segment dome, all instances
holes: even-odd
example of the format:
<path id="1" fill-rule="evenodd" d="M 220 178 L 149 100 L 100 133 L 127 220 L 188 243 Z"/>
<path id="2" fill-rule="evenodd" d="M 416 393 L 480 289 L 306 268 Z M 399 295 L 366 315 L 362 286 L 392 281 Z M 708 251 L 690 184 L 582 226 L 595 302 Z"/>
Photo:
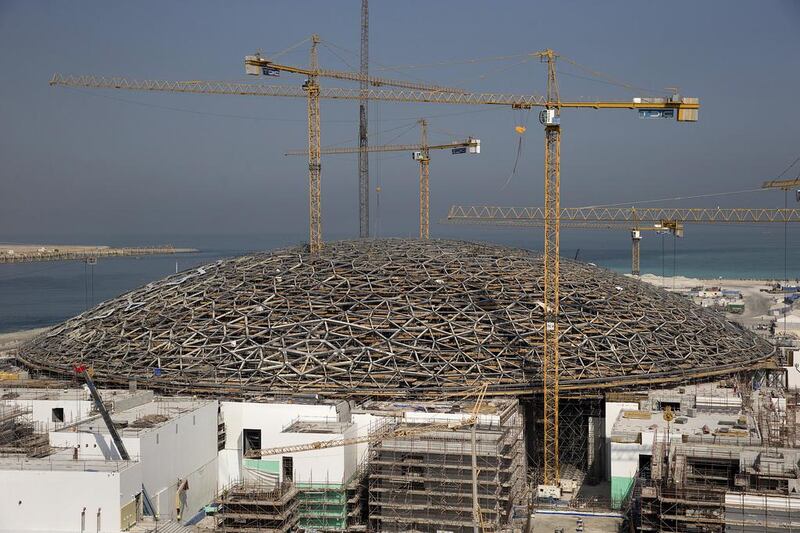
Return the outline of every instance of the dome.
<path id="1" fill-rule="evenodd" d="M 283 394 L 309 394 L 395 397 L 463 391 L 489 381 L 492 393 L 525 394 L 542 387 L 542 257 L 537 253 L 495 245 L 443 240 L 386 239 L 331 242 L 317 255 L 298 247 L 222 260 L 151 283 L 100 305 L 47 331 L 21 348 L 19 358 L 30 367 L 50 373 L 69 374 L 76 363 L 92 365 L 97 383 L 124 384 L 133 378 L 151 388 L 167 392 L 255 398 Z M 708 378 L 763 366 L 775 352 L 770 344 L 712 311 L 703 309 L 682 297 L 589 264 L 561 259 L 560 360 L 562 390 L 617 388 Z"/>

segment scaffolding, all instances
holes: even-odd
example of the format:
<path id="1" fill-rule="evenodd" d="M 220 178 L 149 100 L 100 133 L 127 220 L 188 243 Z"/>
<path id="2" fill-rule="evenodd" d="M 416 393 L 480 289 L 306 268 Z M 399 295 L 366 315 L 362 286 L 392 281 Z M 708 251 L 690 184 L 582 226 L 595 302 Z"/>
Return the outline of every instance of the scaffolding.
<path id="1" fill-rule="evenodd" d="M 505 403 L 497 417 L 490 420 L 481 418 L 475 426 L 420 435 L 410 438 L 388 438 L 371 446 L 369 461 L 369 515 L 371 529 L 382 531 L 419 531 L 432 532 L 444 530 L 456 532 L 472 531 L 479 521 L 485 529 L 498 530 L 509 525 L 514 518 L 514 506 L 527 506 L 528 499 L 522 415 L 516 400 Z M 476 506 L 480 514 L 476 521 Z M 477 507 L 473 495 L 477 495 Z"/>
<path id="2" fill-rule="evenodd" d="M 287 483 L 274 486 L 268 484 L 238 482 L 222 490 L 215 501 L 216 511 L 215 515 L 216 531 L 223 533 L 254 533 L 258 532 L 275 533 L 288 533 L 296 530 L 299 521 L 298 506 L 298 490 L 293 484 Z"/>
<path id="3" fill-rule="evenodd" d="M 341 483 L 319 482 L 296 483 L 299 505 L 298 510 L 300 527 L 309 531 L 324 532 L 357 531 L 366 529 L 366 513 L 365 500 L 367 465 L 363 463 L 356 470 L 347 482 Z"/>
<path id="4" fill-rule="evenodd" d="M 347 527 L 347 496 L 343 486 L 339 484 L 328 485 L 323 483 L 313 483 L 311 484 L 298 484 L 300 490 L 298 494 L 299 505 L 300 527 L 308 530 L 321 531 L 344 531 Z"/>
<path id="5" fill-rule="evenodd" d="M 559 453 L 562 473 L 560 478 L 574 482 L 576 487 L 581 485 L 585 478 L 593 482 L 603 476 L 602 470 L 604 459 L 601 450 L 605 433 L 601 421 L 603 414 L 603 400 L 596 398 L 564 398 L 560 401 L 559 416 Z M 543 481 L 541 477 L 543 453 L 542 448 L 543 441 L 540 437 L 543 430 L 542 398 L 538 396 L 522 401 L 525 412 L 527 459 L 531 469 L 531 483 L 536 486 Z"/>
<path id="6" fill-rule="evenodd" d="M 29 419 L 31 408 L 18 405 L 0 406 L 0 456 L 13 455 L 22 455 L 33 458 L 45 457 L 52 453 L 47 433 L 38 429 Z"/>
<path id="7" fill-rule="evenodd" d="M 768 388 L 754 391 L 742 387 L 742 409 L 737 423 L 727 431 L 701 435 L 683 434 L 678 440 L 655 433 L 649 467 L 638 472 L 632 492 L 633 503 L 630 508 L 630 522 L 639 532 L 772 533 L 800 530 L 800 450 L 797 446 L 797 411 L 800 398 L 800 391 Z"/>

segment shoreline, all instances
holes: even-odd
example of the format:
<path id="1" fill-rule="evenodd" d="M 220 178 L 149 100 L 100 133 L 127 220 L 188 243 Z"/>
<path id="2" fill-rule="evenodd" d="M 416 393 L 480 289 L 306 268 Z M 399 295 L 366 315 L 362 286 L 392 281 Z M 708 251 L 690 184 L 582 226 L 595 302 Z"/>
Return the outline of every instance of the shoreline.
<path id="1" fill-rule="evenodd" d="M 197 253 L 199 249 L 189 248 L 179 248 L 169 245 L 134 247 L 123 247 L 72 245 L 22 244 L 14 244 L 0 243 L 0 264 L 13 264 L 52 261 L 88 260 L 100 258 L 141 256 L 150 255 L 167 255 Z"/>

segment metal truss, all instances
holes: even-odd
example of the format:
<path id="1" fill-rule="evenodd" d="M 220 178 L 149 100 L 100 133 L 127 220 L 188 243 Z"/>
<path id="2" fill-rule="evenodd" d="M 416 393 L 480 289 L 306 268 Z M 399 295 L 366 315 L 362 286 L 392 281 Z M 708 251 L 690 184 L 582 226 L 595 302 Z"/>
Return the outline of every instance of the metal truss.
<path id="1" fill-rule="evenodd" d="M 800 209 L 742 208 L 664 208 L 660 207 L 644 208 L 616 207 L 576 207 L 572 208 L 561 208 L 559 217 L 562 221 L 620 223 L 659 222 L 665 220 L 696 223 L 740 223 L 744 224 L 786 222 L 800 222 Z M 500 224 L 527 226 L 540 226 L 545 217 L 545 209 L 541 207 L 457 206 L 451 206 L 447 218 L 449 222 Z"/>
<path id="2" fill-rule="evenodd" d="M 469 393 L 479 384 L 490 383 L 489 396 L 540 393 L 542 382 L 542 261 L 540 255 L 519 249 L 457 241 L 389 239 L 334 242 L 315 255 L 300 247 L 224 260 L 174 275 L 118 297 L 61 324 L 20 348 L 18 358 L 32 369 L 70 375 L 75 364 L 91 364 L 98 384 L 126 384 L 131 378 L 163 392 L 251 398 L 303 394 L 361 397 L 437 397 Z M 594 266 L 562 259 L 560 289 L 560 389 L 580 392 L 705 378 L 769 365 L 775 349 L 765 341 L 681 297 Z"/>

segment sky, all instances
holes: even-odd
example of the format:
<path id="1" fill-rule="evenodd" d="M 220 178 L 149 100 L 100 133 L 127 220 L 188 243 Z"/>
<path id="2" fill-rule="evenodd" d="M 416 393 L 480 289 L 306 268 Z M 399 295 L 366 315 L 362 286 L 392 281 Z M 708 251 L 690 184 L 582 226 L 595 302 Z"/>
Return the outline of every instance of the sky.
<path id="1" fill-rule="evenodd" d="M 284 150 L 306 147 L 306 108 L 301 99 L 147 93 L 48 86 L 52 73 L 113 75 L 166 80 L 245 80 L 242 57 L 258 50 L 269 57 L 318 32 L 321 66 L 352 71 L 358 67 L 360 1 L 141 1 L 137 2 L 0 0 L 0 240 L 117 240 L 136 235 L 279 235 L 299 242 L 308 239 L 307 165 L 303 157 L 285 157 Z M 747 190 L 781 173 L 799 154 L 800 4 L 797 0 L 751 2 L 724 0 L 653 2 L 611 1 L 372 1 L 370 8 L 370 71 L 377 76 L 427 81 L 476 90 L 539 95 L 545 90 L 545 66 L 524 54 L 549 47 L 588 69 L 559 62 L 561 99 L 598 98 L 624 99 L 663 93 L 667 86 L 701 99 L 700 121 L 694 124 L 638 119 L 634 111 L 567 110 L 562 115 L 562 205 L 572 206 L 635 202 Z M 535 113 L 500 108 L 394 103 L 370 104 L 370 144 L 417 142 L 417 118 L 428 117 L 433 141 L 480 137 L 483 151 L 477 156 L 433 153 L 431 167 L 432 235 L 491 236 L 513 231 L 458 228 L 439 224 L 451 204 L 536 205 L 542 204 L 543 135 Z M 417 232 L 418 167 L 408 153 L 394 153 L 370 158 L 373 234 L 413 237 Z M 323 158 L 323 225 L 327 239 L 358 236 L 356 155 Z M 353 146 L 357 138 L 357 102 L 322 101 L 322 145 Z M 782 207 L 783 194 L 775 191 L 664 201 L 662 205 Z M 278 57 L 287 64 L 307 65 L 308 43 Z M 645 92 L 597 80 L 591 70 L 649 91 Z M 742 231 L 751 239 L 782 234 L 780 228 Z M 303 79 L 286 75 L 270 83 L 301 84 Z M 521 137 L 513 128 L 521 123 L 529 127 Z M 523 151 L 512 174 L 520 138 Z M 727 231 L 724 237 L 736 242 L 738 233 Z M 349 85 L 324 79 L 325 86 Z M 703 228 L 699 235 L 723 235 Z M 378 209 L 375 186 L 382 187 Z M 596 236 L 579 237 L 597 245 Z"/>

